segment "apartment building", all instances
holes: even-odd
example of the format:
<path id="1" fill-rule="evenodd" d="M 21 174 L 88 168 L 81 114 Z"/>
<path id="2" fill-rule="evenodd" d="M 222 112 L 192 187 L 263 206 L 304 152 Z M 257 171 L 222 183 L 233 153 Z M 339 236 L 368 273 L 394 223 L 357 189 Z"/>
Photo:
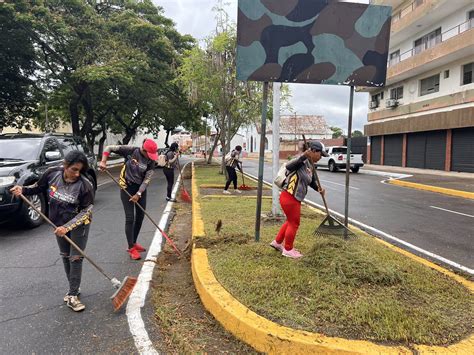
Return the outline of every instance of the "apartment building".
<path id="1" fill-rule="evenodd" d="M 369 92 L 369 105 L 368 122 L 365 126 L 365 133 L 368 137 L 368 160 L 373 164 L 468 172 L 474 172 L 474 0 L 371 0 L 371 4 L 392 6 L 393 11 L 386 87 L 380 88 L 365 88 L 361 90 Z"/>

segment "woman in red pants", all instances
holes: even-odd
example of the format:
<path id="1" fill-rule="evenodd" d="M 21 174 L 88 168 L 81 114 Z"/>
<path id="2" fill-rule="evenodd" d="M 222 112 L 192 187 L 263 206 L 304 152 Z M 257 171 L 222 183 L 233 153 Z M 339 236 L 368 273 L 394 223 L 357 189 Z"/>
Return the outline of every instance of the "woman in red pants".
<path id="1" fill-rule="evenodd" d="M 287 173 L 288 174 L 282 187 L 282 191 L 280 197 L 280 204 L 288 220 L 282 226 L 277 236 L 269 245 L 282 253 L 283 256 L 297 259 L 303 256 L 300 252 L 293 247 L 293 244 L 300 224 L 301 206 L 301 201 L 303 201 L 307 193 L 309 186 L 324 195 L 325 190 L 318 187 L 316 181 L 314 164 L 321 159 L 321 156 L 328 156 L 322 143 L 316 141 L 309 143 L 309 149 L 308 149 L 298 157 L 292 160 L 286 165 Z"/>

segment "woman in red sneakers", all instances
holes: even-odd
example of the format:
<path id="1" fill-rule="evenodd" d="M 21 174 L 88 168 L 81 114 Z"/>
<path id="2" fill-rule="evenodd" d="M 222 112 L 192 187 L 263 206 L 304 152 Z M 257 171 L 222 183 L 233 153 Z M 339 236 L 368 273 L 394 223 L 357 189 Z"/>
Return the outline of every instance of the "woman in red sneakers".
<path id="1" fill-rule="evenodd" d="M 119 182 L 122 188 L 120 194 L 125 214 L 125 230 L 128 246 L 127 250 L 131 258 L 135 260 L 141 259 L 140 253 L 147 250 L 137 242 L 138 235 L 140 231 L 144 217 L 144 212 L 135 204 L 139 204 L 146 210 L 146 190 L 154 172 L 155 162 L 158 157 L 157 150 L 157 145 L 152 139 L 145 139 L 141 148 L 122 145 L 117 145 L 107 146 L 104 151 L 102 159 L 99 165 L 100 170 L 105 170 L 108 157 L 112 152 L 125 157 L 125 162 L 120 173 Z M 126 190 L 132 197 L 131 199 L 123 190 Z"/>
<path id="2" fill-rule="evenodd" d="M 281 252 L 283 256 L 297 259 L 303 256 L 300 252 L 293 247 L 293 244 L 300 224 L 301 204 L 307 194 L 308 186 L 324 195 L 325 191 L 316 185 L 315 172 L 314 164 L 321 159 L 321 156 L 328 156 L 321 142 L 309 142 L 309 148 L 303 154 L 287 163 L 286 168 L 288 174 L 282 187 L 282 191 L 280 197 L 280 204 L 288 220 L 282 226 L 277 236 L 269 245 Z"/>

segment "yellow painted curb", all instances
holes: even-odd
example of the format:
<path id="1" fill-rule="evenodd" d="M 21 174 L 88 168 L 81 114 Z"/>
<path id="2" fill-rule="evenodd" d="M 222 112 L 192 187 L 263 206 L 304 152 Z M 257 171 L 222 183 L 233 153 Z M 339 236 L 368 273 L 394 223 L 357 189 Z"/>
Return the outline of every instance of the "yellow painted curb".
<path id="1" fill-rule="evenodd" d="M 312 353 L 323 354 L 414 354 L 411 349 L 401 346 L 388 346 L 378 345 L 368 341 L 343 339 L 289 328 L 270 321 L 260 316 L 246 307 L 225 290 L 215 277 L 209 264 L 206 248 L 193 248 L 191 258 L 193 279 L 198 293 L 205 308 L 230 332 L 235 336 L 259 351 L 272 354 L 308 354 Z M 470 337 L 456 344 L 447 347 L 415 345 L 414 349 L 421 354 L 474 354 L 474 334 Z M 395 251 L 453 278 L 471 291 L 474 292 L 474 283 L 467 280 L 437 265 L 382 240 L 374 238 L 378 241 Z M 193 176 L 192 180 L 193 198 L 193 238 L 205 236 L 204 226 L 198 199 L 198 189 L 195 179 L 195 171 L 193 163 Z M 351 225 L 351 229 L 362 232 L 360 229 Z M 194 211 L 198 211 L 198 215 L 194 216 Z M 319 211 L 310 205 L 309 208 Z"/>
<path id="2" fill-rule="evenodd" d="M 201 237 L 205 236 L 204 225 L 201 212 L 201 207 L 197 201 L 199 196 L 199 190 L 196 183 L 195 178 L 195 167 L 193 161 L 192 166 L 192 238 Z"/>
<path id="3" fill-rule="evenodd" d="M 414 183 L 395 179 L 391 179 L 386 182 L 395 185 L 405 187 L 413 188 L 421 190 L 439 193 L 443 194 L 448 195 L 470 199 L 474 199 L 474 193 L 458 190 L 438 187 L 434 186 Z"/>
<path id="4" fill-rule="evenodd" d="M 312 333 L 293 329 L 279 325 L 260 316 L 243 305 L 224 289 L 216 279 L 208 263 L 207 250 L 199 248 L 192 251 L 192 273 L 196 288 L 205 307 L 223 326 L 238 338 L 247 343 L 259 351 L 272 354 L 317 354 L 412 354 L 409 349 L 402 347 L 392 347 L 378 345 L 365 341 L 328 337 L 321 334 Z"/>

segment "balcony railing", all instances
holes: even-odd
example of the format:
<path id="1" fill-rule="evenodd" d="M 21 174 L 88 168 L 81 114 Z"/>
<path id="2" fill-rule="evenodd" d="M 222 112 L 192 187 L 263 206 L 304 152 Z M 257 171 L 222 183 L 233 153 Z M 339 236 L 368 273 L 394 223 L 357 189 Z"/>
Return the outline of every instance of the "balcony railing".
<path id="1" fill-rule="evenodd" d="M 425 0 L 414 0 L 414 1 L 400 11 L 399 11 L 392 16 L 392 23 L 395 23 L 410 13 L 414 11 L 414 10 L 425 2 Z"/>
<path id="2" fill-rule="evenodd" d="M 472 28 L 474 28 L 474 18 L 467 21 L 456 26 L 425 42 L 420 45 L 416 46 L 405 52 L 400 54 L 400 56 L 391 58 L 388 63 L 388 67 L 395 65 L 420 53 L 426 50 L 434 47 L 458 35 L 459 35 Z"/>

